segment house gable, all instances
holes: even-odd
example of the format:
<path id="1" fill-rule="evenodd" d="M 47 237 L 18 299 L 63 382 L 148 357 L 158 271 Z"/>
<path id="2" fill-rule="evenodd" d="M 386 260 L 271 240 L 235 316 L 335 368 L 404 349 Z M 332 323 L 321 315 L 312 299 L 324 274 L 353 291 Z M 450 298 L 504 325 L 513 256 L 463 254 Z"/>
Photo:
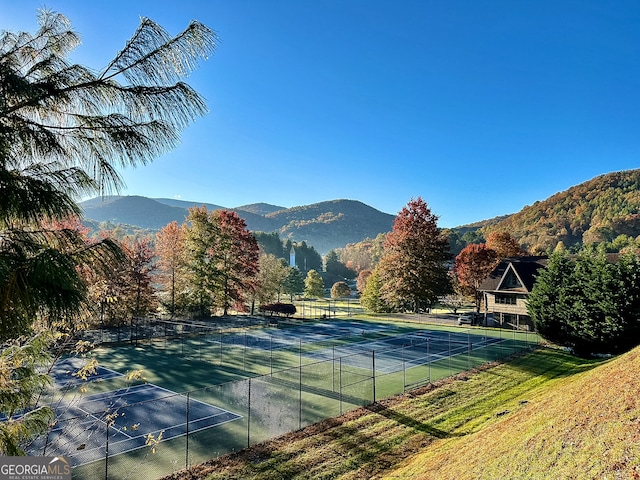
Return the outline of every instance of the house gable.
<path id="1" fill-rule="evenodd" d="M 528 292 L 523 282 L 517 272 L 512 263 L 509 263 L 498 285 L 496 290 L 503 291 L 509 291 Z"/>
<path id="2" fill-rule="evenodd" d="M 501 261 L 491 273 L 487 279 L 481 284 L 479 290 L 487 292 L 495 292 L 499 291 L 512 292 L 530 293 L 535 282 L 535 277 L 538 270 L 546 266 L 548 259 L 547 257 L 530 256 L 524 257 L 507 258 Z"/>

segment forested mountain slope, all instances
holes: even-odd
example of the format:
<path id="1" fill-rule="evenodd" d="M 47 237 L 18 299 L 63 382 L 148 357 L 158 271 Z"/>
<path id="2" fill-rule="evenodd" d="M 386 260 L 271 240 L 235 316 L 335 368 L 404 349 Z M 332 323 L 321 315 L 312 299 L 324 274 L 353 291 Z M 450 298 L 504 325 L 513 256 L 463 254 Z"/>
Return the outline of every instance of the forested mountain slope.
<path id="1" fill-rule="evenodd" d="M 282 239 L 289 239 L 299 242 L 305 241 L 320 253 L 325 254 L 331 249 L 343 247 L 348 243 L 359 242 L 366 238 L 371 238 L 391 230 L 394 216 L 377 210 L 360 202 L 352 200 L 333 200 L 299 207 L 287 208 L 261 203 L 226 209 L 236 211 L 251 231 L 277 232 Z M 227 208 L 218 205 L 171 199 L 154 199 L 138 196 L 110 196 L 103 198 L 94 198 L 81 203 L 86 221 L 105 222 L 138 226 L 144 229 L 158 230 L 172 221 L 183 223 L 188 213 L 188 207 L 204 205 L 210 210 Z"/>
<path id="2" fill-rule="evenodd" d="M 640 169 L 602 175 L 526 207 L 517 213 L 477 222 L 452 229 L 460 239 L 465 233 L 481 232 L 485 237 L 493 230 L 507 231 L 533 254 L 548 253 L 561 241 L 567 247 L 580 244 L 611 242 L 622 234 L 634 238 L 640 236 Z M 377 210 L 359 201 L 341 199 L 290 208 L 260 203 L 231 208 L 243 218 L 251 231 L 277 232 L 283 240 L 287 238 L 298 242 L 305 241 L 321 253 L 385 233 L 391 230 L 394 216 Z M 204 203 L 170 199 L 152 199 L 136 196 L 113 196 L 81 202 L 87 220 L 134 225 L 148 229 L 157 230 L 173 220 L 183 223 L 188 207 Z M 204 204 L 208 209 L 229 208 L 211 204 Z"/>
<path id="3" fill-rule="evenodd" d="M 357 242 L 367 238 L 375 238 L 378 234 L 391 231 L 395 216 L 377 210 L 361 202 L 352 200 L 335 200 L 281 210 L 265 216 L 270 219 L 280 225 L 279 231 L 281 238 L 305 239 L 320 252 L 326 252 L 337 247 L 342 247 L 349 243 Z M 329 231 L 331 236 L 326 236 Z"/>
<path id="4" fill-rule="evenodd" d="M 482 227 L 481 231 L 486 235 L 493 230 L 506 230 L 532 253 L 542 253 L 547 252 L 561 242 L 568 246 L 581 243 L 587 244 L 613 240 L 622 234 L 634 237 L 640 236 L 640 169 L 605 174 L 556 194 L 543 201 L 539 201 L 496 223 Z"/>

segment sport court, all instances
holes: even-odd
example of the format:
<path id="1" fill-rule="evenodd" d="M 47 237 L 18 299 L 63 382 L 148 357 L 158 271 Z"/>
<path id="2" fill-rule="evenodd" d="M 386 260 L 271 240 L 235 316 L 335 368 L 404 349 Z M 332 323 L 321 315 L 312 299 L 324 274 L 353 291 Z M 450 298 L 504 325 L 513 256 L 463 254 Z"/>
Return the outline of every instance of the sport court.
<path id="1" fill-rule="evenodd" d="M 251 329 L 240 332 L 166 336 L 159 341 L 105 348 L 101 362 L 97 374 L 90 379 L 100 381 L 103 390 L 112 382 L 122 385 L 117 378 L 127 365 L 142 364 L 146 374 L 151 374 L 152 383 L 83 396 L 55 407 L 59 419 L 44 451 L 43 446 L 33 449 L 33 454 L 69 456 L 77 467 L 132 451 L 130 463 L 147 443 L 148 436 L 164 441 L 229 423 L 223 434 L 202 432 L 206 438 L 228 445 L 230 450 L 248 443 L 252 444 L 301 427 L 375 400 L 499 357 L 527 344 L 526 335 L 516 341 L 516 335 L 487 330 L 470 330 L 454 327 L 425 329 L 425 325 L 338 319 L 311 323 L 281 322 L 278 328 Z M 238 378 L 209 391 L 200 401 L 194 399 L 194 394 L 177 394 L 189 390 L 187 386 L 201 372 L 214 376 L 218 370 L 237 372 Z M 61 363 L 55 376 L 57 385 L 77 384 L 80 380 L 72 375 L 80 365 Z M 165 373 L 168 364 L 178 372 L 169 390 L 159 385 L 165 375 L 152 376 L 154 371 Z M 161 460 L 179 457 L 195 458 L 180 452 L 184 445 L 172 443 Z M 271 373 L 264 375 L 249 372 L 256 366 Z M 283 360 L 274 367 L 275 350 Z M 232 359 L 231 367 L 221 361 L 223 351 L 225 361 Z M 198 440 L 192 437 L 191 445 L 197 445 Z"/>
<path id="2" fill-rule="evenodd" d="M 28 452 L 33 455 L 63 456 L 71 458 L 74 467 L 104 459 L 106 454 L 112 456 L 145 447 L 148 438 L 167 440 L 240 419 L 239 415 L 152 384 L 141 384 L 121 389 L 78 397 L 68 401 L 61 401 L 54 404 L 56 424 L 46 439 L 42 439 L 31 446 Z M 66 359 L 55 366 L 53 376 L 57 387 L 76 385 L 82 381 L 72 373 L 77 371 L 78 359 Z M 91 376 L 91 382 L 117 377 L 120 373 L 100 366 L 96 375 Z"/>

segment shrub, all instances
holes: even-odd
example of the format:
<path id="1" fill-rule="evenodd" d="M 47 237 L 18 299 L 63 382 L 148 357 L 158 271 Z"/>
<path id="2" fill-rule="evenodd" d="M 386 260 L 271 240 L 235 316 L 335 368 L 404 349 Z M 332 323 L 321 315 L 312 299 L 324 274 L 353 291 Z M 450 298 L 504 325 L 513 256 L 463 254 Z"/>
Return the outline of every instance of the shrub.
<path id="1" fill-rule="evenodd" d="M 283 303 L 277 302 L 269 304 L 260 305 L 259 310 L 260 312 L 269 314 L 271 316 L 274 314 L 280 315 L 284 315 L 288 317 L 295 314 L 297 310 L 294 304 L 287 303 Z"/>
<path id="2" fill-rule="evenodd" d="M 330 293 L 332 298 L 343 298 L 351 296 L 351 290 L 345 281 L 340 281 L 333 284 L 332 288 Z"/>

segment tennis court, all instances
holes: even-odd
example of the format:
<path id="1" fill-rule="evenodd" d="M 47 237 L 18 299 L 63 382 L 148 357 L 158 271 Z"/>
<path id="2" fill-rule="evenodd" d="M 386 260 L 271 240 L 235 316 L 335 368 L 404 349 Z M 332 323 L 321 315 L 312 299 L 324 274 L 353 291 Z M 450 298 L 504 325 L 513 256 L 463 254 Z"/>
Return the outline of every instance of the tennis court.
<path id="1" fill-rule="evenodd" d="M 165 389 L 152 384 L 141 384 L 122 389 L 80 397 L 70 402 L 60 402 L 54 406 L 56 423 L 47 438 L 33 444 L 29 450 L 29 454 L 63 456 L 71 458 L 74 467 L 104 459 L 105 455 L 113 456 L 145 447 L 149 438 L 168 440 L 239 419 L 241 416 L 214 406 Z"/>
<path id="2" fill-rule="evenodd" d="M 70 357 L 61 359 L 55 362 L 50 372 L 50 376 L 53 380 L 54 384 L 57 388 L 62 388 L 75 386 L 83 383 L 109 379 L 111 378 L 122 377 L 121 373 L 115 371 L 102 366 L 96 366 L 95 372 L 86 378 L 84 378 L 76 373 L 82 368 L 85 363 L 85 359 L 74 357 Z"/>
<path id="3" fill-rule="evenodd" d="M 499 338 L 461 333 L 454 333 L 429 330 L 422 330 L 411 333 L 392 336 L 371 341 L 361 341 L 346 345 L 319 350 L 306 354 L 318 360 L 329 360 L 344 356 L 346 364 L 363 368 L 371 368 L 368 363 L 361 365 L 357 363 L 359 357 L 353 354 L 375 352 L 375 370 L 382 373 L 394 373 L 413 366 L 423 365 L 453 356 L 464 354 L 472 351 L 499 344 L 505 340 Z"/>
<path id="4" fill-rule="evenodd" d="M 221 342 L 226 345 L 245 346 L 249 348 L 264 350 L 274 350 L 297 346 L 301 344 L 308 344 L 319 343 L 334 339 L 367 334 L 382 332 L 389 328 L 378 324 L 349 321 L 332 321 L 330 322 L 318 322 L 310 324 L 293 325 L 286 328 L 268 328 L 257 330 L 253 330 L 243 333 L 225 335 L 221 341 L 214 334 L 208 339 L 208 343 L 217 343 Z"/>
<path id="5" fill-rule="evenodd" d="M 70 456 L 81 478 L 93 478 L 108 467 L 110 478 L 119 478 L 138 468 L 168 473 L 176 468 L 238 450 L 407 390 L 509 355 L 535 344 L 535 338 L 525 332 L 476 329 L 395 322 L 348 319 L 322 319 L 316 322 L 280 321 L 278 328 L 264 327 L 224 331 L 185 329 L 179 331 L 166 325 L 154 329 L 162 336 L 141 338 L 130 344 L 98 349 L 94 353 L 100 365 L 96 378 L 105 380 L 85 387 L 92 394 L 56 408 L 58 422 L 43 453 L 44 443 L 35 454 Z M 118 374 L 128 369 L 143 369 L 147 384 L 118 389 L 126 384 L 126 377 L 119 379 Z M 60 366 L 59 384 L 74 380 L 73 371 L 78 365 Z M 149 434 L 156 440 L 162 435 L 161 455 L 150 455 Z"/>

